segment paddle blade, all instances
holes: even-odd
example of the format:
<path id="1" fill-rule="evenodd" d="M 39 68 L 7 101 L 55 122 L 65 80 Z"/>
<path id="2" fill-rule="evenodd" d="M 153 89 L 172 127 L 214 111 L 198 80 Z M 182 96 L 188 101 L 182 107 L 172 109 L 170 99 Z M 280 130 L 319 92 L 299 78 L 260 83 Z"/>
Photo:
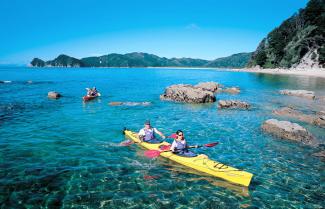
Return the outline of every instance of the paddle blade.
<path id="1" fill-rule="evenodd" d="M 176 139 L 177 137 L 177 136 L 174 132 L 173 134 L 168 137 L 171 138 Z"/>
<path id="2" fill-rule="evenodd" d="M 219 145 L 219 142 L 215 142 L 213 143 L 206 144 L 203 146 L 208 147 L 213 147 L 217 145 L 218 143 Z"/>
<path id="3" fill-rule="evenodd" d="M 155 158 L 159 156 L 160 155 L 160 151 L 156 150 L 148 150 L 144 152 L 144 155 L 149 158 Z"/>

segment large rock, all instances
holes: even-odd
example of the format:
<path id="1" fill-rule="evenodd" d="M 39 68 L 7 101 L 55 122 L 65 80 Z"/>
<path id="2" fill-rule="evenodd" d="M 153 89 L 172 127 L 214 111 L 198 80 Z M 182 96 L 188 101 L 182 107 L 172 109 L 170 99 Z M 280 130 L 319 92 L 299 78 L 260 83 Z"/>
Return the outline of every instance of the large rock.
<path id="1" fill-rule="evenodd" d="M 219 100 L 218 103 L 218 108 L 220 109 L 229 108 L 233 109 L 237 108 L 242 109 L 249 109 L 251 105 L 246 102 L 241 101 L 237 100 Z"/>
<path id="2" fill-rule="evenodd" d="M 262 125 L 262 129 L 266 132 L 283 139 L 294 140 L 292 141 L 302 142 L 303 144 L 310 145 L 314 146 L 318 144 L 316 140 L 311 133 L 310 133 L 303 127 L 296 123 L 292 123 L 288 121 L 281 121 L 274 119 L 270 119 L 265 121 Z"/>
<path id="3" fill-rule="evenodd" d="M 179 85 L 173 85 L 169 87 L 166 88 L 164 94 L 160 95 L 160 99 L 180 102 L 191 103 L 209 103 L 214 102 L 216 101 L 216 97 L 214 96 L 213 92 L 205 90 L 195 87 L 191 85 L 181 84 L 177 84 Z"/>
<path id="4" fill-rule="evenodd" d="M 61 97 L 61 93 L 60 95 L 59 93 L 54 91 L 50 91 L 49 93 L 48 91 L 48 98 L 55 99 L 57 99 Z"/>
<path id="5" fill-rule="evenodd" d="M 222 92 L 224 92 L 232 94 L 236 94 L 240 93 L 240 91 L 239 87 L 231 87 L 229 88 L 223 89 Z"/>
<path id="6" fill-rule="evenodd" d="M 301 90 L 290 90 L 284 89 L 286 90 L 280 90 L 279 93 L 285 95 L 294 96 L 301 97 L 309 99 L 315 99 L 315 95 L 313 91 Z"/>
<path id="7" fill-rule="evenodd" d="M 202 82 L 198 84 L 193 87 L 199 88 L 203 90 L 211 91 L 212 92 L 216 92 L 221 85 L 215 82 Z"/>

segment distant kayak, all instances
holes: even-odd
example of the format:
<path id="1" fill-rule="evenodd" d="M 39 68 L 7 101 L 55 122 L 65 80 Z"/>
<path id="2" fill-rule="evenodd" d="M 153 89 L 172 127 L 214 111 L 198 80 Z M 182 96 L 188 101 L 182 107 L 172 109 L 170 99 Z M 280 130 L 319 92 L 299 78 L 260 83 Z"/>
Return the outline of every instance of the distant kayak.
<path id="1" fill-rule="evenodd" d="M 83 101 L 89 101 L 95 99 L 100 96 L 99 92 L 97 95 L 93 96 L 91 96 L 87 95 L 83 97 Z"/>
<path id="2" fill-rule="evenodd" d="M 171 152 L 167 151 L 168 152 L 161 152 L 160 156 L 167 158 L 173 161 L 201 172 L 206 173 L 211 175 L 228 181 L 232 183 L 248 187 L 250 183 L 253 176 L 252 174 L 242 170 L 231 167 L 216 161 L 210 159 L 204 155 L 199 155 L 195 157 L 185 157 L 177 155 Z M 138 138 L 136 133 L 125 129 L 124 134 L 133 141 L 140 146 L 150 150 L 159 150 L 161 146 L 165 145 L 170 145 L 168 142 L 164 142 L 157 144 L 153 144 L 145 142 L 141 142 Z"/>

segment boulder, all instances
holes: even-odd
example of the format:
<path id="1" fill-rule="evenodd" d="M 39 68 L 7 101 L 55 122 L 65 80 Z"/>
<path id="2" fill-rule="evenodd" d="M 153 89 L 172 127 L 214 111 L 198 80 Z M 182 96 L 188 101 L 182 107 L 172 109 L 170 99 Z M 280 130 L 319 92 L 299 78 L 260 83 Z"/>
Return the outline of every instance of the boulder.
<path id="1" fill-rule="evenodd" d="M 232 94 L 236 94 L 240 93 L 240 91 L 239 87 L 231 87 L 229 88 L 223 89 L 222 92 L 224 92 Z"/>
<path id="2" fill-rule="evenodd" d="M 281 121 L 274 119 L 270 119 L 265 121 L 262 125 L 262 130 L 273 135 L 280 138 L 285 139 L 301 142 L 304 144 L 313 146 L 317 145 L 317 142 L 313 135 L 310 133 L 303 127 L 296 123 L 292 123 L 288 121 Z"/>
<path id="3" fill-rule="evenodd" d="M 199 88 L 203 90 L 211 91 L 212 92 L 216 92 L 221 85 L 215 82 L 202 82 L 198 84 L 193 87 Z"/>
<path id="4" fill-rule="evenodd" d="M 60 95 L 59 93 L 54 91 L 50 91 L 49 93 L 48 91 L 48 98 L 55 99 L 57 99 L 61 97 L 61 93 Z"/>
<path id="5" fill-rule="evenodd" d="M 280 90 L 279 93 L 285 95 L 294 96 L 301 97 L 309 99 L 315 99 L 315 95 L 313 91 L 301 90 L 290 90 L 284 89 L 286 90 Z"/>
<path id="6" fill-rule="evenodd" d="M 249 109 L 251 105 L 246 102 L 241 101 L 237 100 L 219 100 L 218 103 L 218 108 L 220 109 L 227 108 L 236 109 L 234 108 L 245 109 Z"/>
<path id="7" fill-rule="evenodd" d="M 205 90 L 195 87 L 191 85 L 181 84 L 177 84 L 179 85 L 173 85 L 166 88 L 164 94 L 160 95 L 160 99 L 163 100 L 175 101 L 179 102 L 192 103 L 209 103 L 214 102 L 216 101 L 216 97 L 214 96 L 213 92 Z"/>

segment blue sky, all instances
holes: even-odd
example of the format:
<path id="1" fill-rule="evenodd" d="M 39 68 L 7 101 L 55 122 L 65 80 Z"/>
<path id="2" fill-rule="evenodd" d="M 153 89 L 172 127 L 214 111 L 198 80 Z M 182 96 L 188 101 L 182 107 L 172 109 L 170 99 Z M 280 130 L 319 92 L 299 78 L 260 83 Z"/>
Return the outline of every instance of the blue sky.
<path id="1" fill-rule="evenodd" d="M 55 58 L 59 54 L 64 53 L 78 58 L 111 53 L 145 52 L 167 57 L 187 57 L 209 59 L 213 59 L 235 53 L 254 51 L 262 38 L 275 27 L 307 4 L 307 0 L 175 0 L 51 0 L 0 0 L 0 64 L 7 64 L 14 63 L 18 64 L 27 63 L 35 56 L 46 60 Z"/>

